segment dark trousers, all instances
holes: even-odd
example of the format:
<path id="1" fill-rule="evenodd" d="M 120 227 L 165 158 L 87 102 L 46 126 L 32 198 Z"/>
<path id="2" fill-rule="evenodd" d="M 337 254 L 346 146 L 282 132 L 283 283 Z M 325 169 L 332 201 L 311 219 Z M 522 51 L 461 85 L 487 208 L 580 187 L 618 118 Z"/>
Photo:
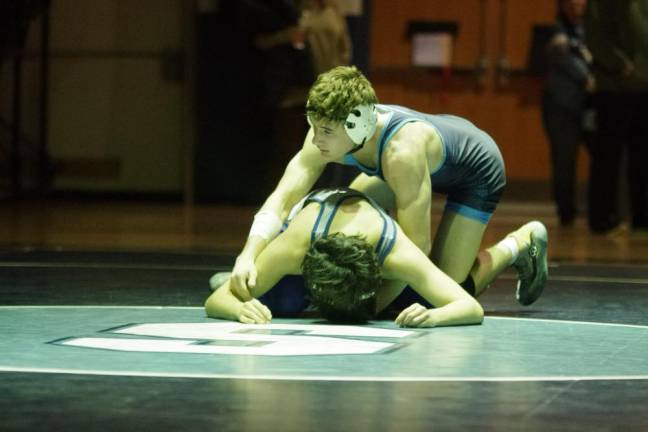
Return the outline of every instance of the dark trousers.
<path id="1" fill-rule="evenodd" d="M 596 232 L 605 232 L 617 226 L 620 221 L 618 195 L 621 163 L 624 152 L 627 152 L 628 162 L 628 177 L 629 201 L 633 228 L 648 228 L 648 168 L 646 164 L 648 158 L 648 93 L 622 93 L 602 92 L 595 97 L 595 108 L 597 112 L 597 131 L 591 151 L 590 184 L 588 196 L 589 206 L 589 227 Z"/>
<path id="2" fill-rule="evenodd" d="M 582 125 L 582 111 L 567 108 L 555 102 L 549 95 L 545 94 L 543 98 L 543 122 L 545 131 L 549 140 L 551 157 L 552 179 L 552 190 L 558 213 L 562 223 L 570 223 L 575 217 L 577 212 L 576 201 L 577 169 L 578 146 L 583 142 L 589 149 L 590 145 L 590 135 L 583 133 Z"/>

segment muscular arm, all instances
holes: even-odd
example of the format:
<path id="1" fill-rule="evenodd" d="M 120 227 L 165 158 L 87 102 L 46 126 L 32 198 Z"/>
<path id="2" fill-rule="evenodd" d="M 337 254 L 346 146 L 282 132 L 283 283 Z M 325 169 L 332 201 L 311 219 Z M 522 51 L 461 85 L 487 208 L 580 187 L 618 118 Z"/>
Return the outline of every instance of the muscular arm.
<path id="1" fill-rule="evenodd" d="M 303 147 L 289 162 L 285 171 L 276 188 L 266 200 L 261 209 L 264 210 L 272 210 L 283 219 L 286 218 L 291 208 L 310 190 L 325 168 L 327 161 L 321 157 L 320 153 L 312 143 L 313 135 L 311 128 L 306 136 Z"/>
<path id="2" fill-rule="evenodd" d="M 453 280 L 439 269 L 405 236 L 401 232 L 392 251 L 388 256 L 383 267 L 385 277 L 406 282 L 425 299 L 435 306 L 435 309 L 426 309 L 420 305 L 413 305 L 402 312 L 396 320 L 397 324 L 419 327 L 430 327 L 481 323 L 483 319 L 483 310 L 477 301 L 466 292 Z"/>
<path id="3" fill-rule="evenodd" d="M 432 188 L 429 171 L 425 142 L 425 138 L 416 127 L 407 129 L 407 124 L 391 141 L 383 161 L 383 168 L 385 179 L 394 192 L 396 204 L 396 219 L 405 233 L 424 254 L 429 254 L 431 250 L 431 206 Z"/>
<path id="4" fill-rule="evenodd" d="M 306 136 L 303 147 L 291 160 L 277 186 L 261 207 L 260 211 L 268 211 L 278 216 L 281 220 L 285 220 L 291 208 L 302 198 L 306 195 L 322 172 L 326 164 L 316 147 L 312 143 L 312 129 Z M 254 261 L 266 247 L 270 241 L 259 236 L 253 235 L 248 237 L 243 249 L 237 258 L 234 270 L 234 290 L 242 295 L 256 283 L 254 275 Z"/>

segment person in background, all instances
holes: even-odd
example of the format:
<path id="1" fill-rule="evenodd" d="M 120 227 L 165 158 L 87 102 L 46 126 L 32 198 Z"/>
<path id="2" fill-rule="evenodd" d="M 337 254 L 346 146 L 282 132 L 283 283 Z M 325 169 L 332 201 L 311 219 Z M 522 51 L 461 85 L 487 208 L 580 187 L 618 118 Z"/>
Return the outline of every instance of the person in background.
<path id="1" fill-rule="evenodd" d="M 337 66 L 349 65 L 351 61 L 351 41 L 345 18 L 339 11 L 335 0 L 305 0 L 302 7 L 303 9 L 299 24 L 304 34 L 310 48 L 315 74 L 318 75 Z"/>
<path id="2" fill-rule="evenodd" d="M 299 24 L 300 11 L 295 1 L 288 0 L 244 1 L 248 9 L 245 19 L 249 20 L 248 25 L 254 30 L 254 38 L 253 42 L 261 57 L 263 66 L 263 79 L 266 89 L 264 103 L 274 108 L 279 107 L 288 90 L 294 86 L 308 86 L 310 82 L 315 76 L 304 40 L 304 33 Z"/>
<path id="3" fill-rule="evenodd" d="M 548 71 L 542 98 L 542 111 L 544 128 L 550 143 L 553 195 L 561 225 L 566 226 L 572 225 L 577 214 L 576 196 L 578 147 L 583 141 L 588 148 L 591 135 L 584 131 L 584 122 L 588 107 L 589 97 L 595 88 L 595 80 L 592 69 L 592 55 L 585 44 L 584 21 L 587 0 L 558 0 L 558 13 L 552 36 L 546 48 L 548 59 Z"/>
<path id="4" fill-rule="evenodd" d="M 613 232 L 621 226 L 619 207 L 619 186 L 622 157 L 627 153 L 629 199 L 632 230 L 648 231 L 648 172 L 645 168 L 645 162 L 648 158 L 648 0 L 589 0 L 585 22 L 587 44 L 593 55 L 597 88 L 594 103 L 597 114 L 597 132 L 592 144 L 591 157 L 589 199 L 589 224 L 592 231 L 599 233 Z"/>

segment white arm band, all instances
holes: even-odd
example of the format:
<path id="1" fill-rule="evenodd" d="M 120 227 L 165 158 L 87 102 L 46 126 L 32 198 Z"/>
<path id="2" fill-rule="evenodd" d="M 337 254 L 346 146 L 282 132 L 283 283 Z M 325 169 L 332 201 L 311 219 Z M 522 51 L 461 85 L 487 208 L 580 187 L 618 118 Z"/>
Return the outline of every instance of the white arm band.
<path id="1" fill-rule="evenodd" d="M 250 230 L 249 237 L 254 236 L 259 236 L 269 241 L 275 237 L 279 232 L 282 226 L 282 222 L 278 216 L 274 212 L 267 210 L 261 210 L 254 216 L 254 220 Z"/>

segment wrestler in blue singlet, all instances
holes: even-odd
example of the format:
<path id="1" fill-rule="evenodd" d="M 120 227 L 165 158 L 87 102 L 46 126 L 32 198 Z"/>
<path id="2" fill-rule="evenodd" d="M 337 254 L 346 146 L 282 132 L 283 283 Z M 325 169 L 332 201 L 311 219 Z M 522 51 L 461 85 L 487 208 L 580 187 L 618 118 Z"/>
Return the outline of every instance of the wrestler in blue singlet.
<path id="1" fill-rule="evenodd" d="M 377 143 L 377 154 L 378 167 L 372 168 L 362 165 L 350 154 L 345 156 L 344 163 L 355 166 L 368 175 L 384 179 L 382 168 L 382 154 L 396 132 L 405 124 L 417 121 L 425 122 L 436 130 L 442 142 L 444 155 L 441 164 L 430 173 L 433 191 L 447 195 L 446 209 L 451 209 L 465 216 L 487 223 L 495 209 L 506 183 L 504 163 L 497 145 L 489 135 L 467 120 L 453 115 L 433 115 L 421 113 L 401 106 L 377 104 L 375 108 L 389 116 Z"/>
<path id="2" fill-rule="evenodd" d="M 311 233 L 311 241 L 328 235 L 329 229 L 337 211 L 343 202 L 349 199 L 358 198 L 366 200 L 377 210 L 383 221 L 383 227 L 380 238 L 375 247 L 378 260 L 381 265 L 393 247 L 396 239 L 397 229 L 394 220 L 370 198 L 358 191 L 347 188 L 337 188 L 333 189 L 322 189 L 313 191 L 292 209 L 284 226 L 284 230 L 295 215 L 309 204 L 314 202 L 319 203 L 320 209 Z M 289 275 L 280 280 L 274 287 L 259 298 L 260 301 L 270 308 L 274 316 L 293 316 L 304 310 L 309 305 L 306 297 L 307 291 L 302 275 Z"/>

